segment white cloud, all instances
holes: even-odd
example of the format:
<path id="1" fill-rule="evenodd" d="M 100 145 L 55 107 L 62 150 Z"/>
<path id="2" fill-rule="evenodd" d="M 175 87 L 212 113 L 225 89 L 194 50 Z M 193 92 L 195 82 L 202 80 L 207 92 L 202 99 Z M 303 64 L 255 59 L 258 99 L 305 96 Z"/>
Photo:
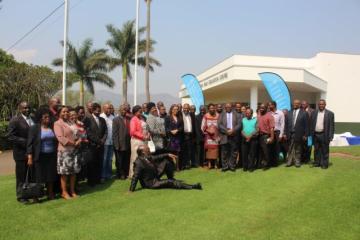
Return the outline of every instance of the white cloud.
<path id="1" fill-rule="evenodd" d="M 26 62 L 31 63 L 34 57 L 37 55 L 38 51 L 37 49 L 27 49 L 23 50 L 15 49 L 10 52 L 13 56 L 14 56 L 16 60 L 22 62 L 22 61 Z"/>

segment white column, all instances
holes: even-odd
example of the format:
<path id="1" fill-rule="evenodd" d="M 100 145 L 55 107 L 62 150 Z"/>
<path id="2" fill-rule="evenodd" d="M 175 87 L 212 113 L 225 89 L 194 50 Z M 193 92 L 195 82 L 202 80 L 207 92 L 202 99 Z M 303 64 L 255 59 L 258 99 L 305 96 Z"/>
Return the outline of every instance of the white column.
<path id="1" fill-rule="evenodd" d="M 256 85 L 252 85 L 254 86 L 251 86 L 250 91 L 250 106 L 253 110 L 255 114 L 256 108 L 257 110 L 258 100 L 258 87 Z"/>

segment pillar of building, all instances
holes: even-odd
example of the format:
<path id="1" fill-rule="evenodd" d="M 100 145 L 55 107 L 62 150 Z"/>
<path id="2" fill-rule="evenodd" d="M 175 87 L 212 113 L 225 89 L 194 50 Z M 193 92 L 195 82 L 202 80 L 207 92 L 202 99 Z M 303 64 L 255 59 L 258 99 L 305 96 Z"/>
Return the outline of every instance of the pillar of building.
<path id="1" fill-rule="evenodd" d="M 250 106 L 253 110 L 255 112 L 257 108 L 258 104 L 258 87 L 256 85 L 252 85 L 254 86 L 251 86 L 250 91 Z"/>

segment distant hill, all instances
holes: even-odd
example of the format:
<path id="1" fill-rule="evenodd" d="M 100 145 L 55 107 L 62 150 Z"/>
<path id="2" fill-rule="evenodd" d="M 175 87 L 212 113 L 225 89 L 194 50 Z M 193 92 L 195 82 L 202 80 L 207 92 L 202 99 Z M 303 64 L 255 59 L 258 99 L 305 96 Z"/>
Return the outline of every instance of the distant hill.
<path id="1" fill-rule="evenodd" d="M 116 107 L 120 106 L 121 99 L 121 95 L 109 91 L 103 90 L 97 90 L 95 94 L 95 100 L 103 102 L 110 101 Z M 159 101 L 163 101 L 166 107 L 169 108 L 171 104 L 181 102 L 180 98 L 174 96 L 169 94 L 163 93 L 159 93 L 161 94 L 152 94 L 151 97 L 151 101 L 155 102 L 155 103 Z M 144 102 L 145 102 L 145 94 L 140 94 L 137 100 L 139 105 L 140 104 Z M 129 103 L 133 106 L 133 95 L 128 95 L 128 99 Z"/>

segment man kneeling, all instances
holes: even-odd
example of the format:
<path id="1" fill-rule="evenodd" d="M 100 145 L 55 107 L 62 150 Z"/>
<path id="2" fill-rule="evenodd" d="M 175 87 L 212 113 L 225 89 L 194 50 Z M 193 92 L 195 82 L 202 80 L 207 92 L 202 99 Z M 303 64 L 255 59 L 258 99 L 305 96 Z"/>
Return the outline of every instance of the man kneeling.
<path id="1" fill-rule="evenodd" d="M 182 189 L 197 189 L 201 190 L 202 188 L 201 184 L 199 183 L 192 185 L 186 184 L 181 181 L 174 179 L 175 163 L 177 157 L 173 154 L 169 154 L 151 155 L 149 147 L 145 145 L 138 147 L 137 152 L 138 156 L 134 163 L 134 173 L 129 190 L 132 192 L 135 190 L 138 180 L 143 188 L 157 189 L 165 188 Z M 161 177 L 164 173 L 167 175 L 167 179 L 161 179 Z M 170 161 L 169 158 L 173 160 L 174 161 Z"/>

